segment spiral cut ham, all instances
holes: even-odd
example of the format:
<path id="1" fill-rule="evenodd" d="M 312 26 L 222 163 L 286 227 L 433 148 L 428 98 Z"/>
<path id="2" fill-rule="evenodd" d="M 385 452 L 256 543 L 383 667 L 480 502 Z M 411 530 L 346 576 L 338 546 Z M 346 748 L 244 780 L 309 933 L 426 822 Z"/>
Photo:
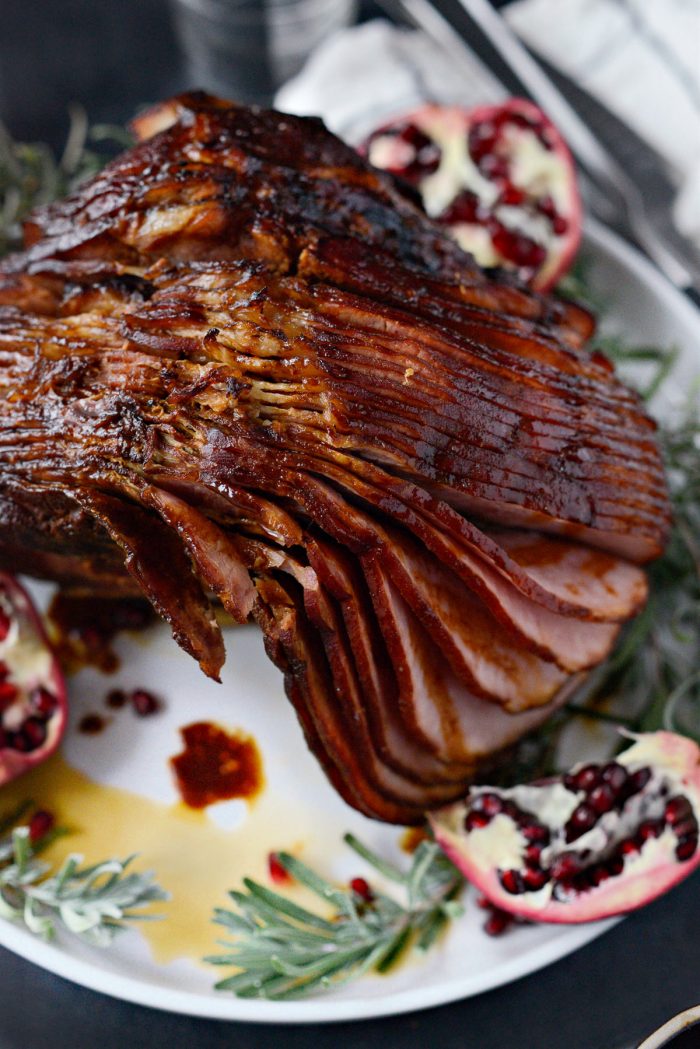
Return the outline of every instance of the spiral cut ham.
<path id="1" fill-rule="evenodd" d="M 336 788 L 351 805 L 380 820 L 411 824 L 500 761 L 518 738 L 542 724 L 611 650 L 622 626 L 647 599 L 644 563 L 661 554 L 669 526 L 669 505 L 653 424 L 602 354 L 584 348 L 594 326 L 585 309 L 535 294 L 503 275 L 482 273 L 396 185 L 326 131 L 321 122 L 236 106 L 200 94 L 167 102 L 136 121 L 140 141 L 70 198 L 37 211 L 26 224 L 26 250 L 3 261 L 0 275 L 0 564 L 5 568 L 115 592 L 140 590 L 170 623 L 176 640 L 216 679 L 225 654 L 211 602 L 215 597 L 238 623 L 253 617 L 262 629 L 268 654 L 281 670 L 307 741 Z"/>

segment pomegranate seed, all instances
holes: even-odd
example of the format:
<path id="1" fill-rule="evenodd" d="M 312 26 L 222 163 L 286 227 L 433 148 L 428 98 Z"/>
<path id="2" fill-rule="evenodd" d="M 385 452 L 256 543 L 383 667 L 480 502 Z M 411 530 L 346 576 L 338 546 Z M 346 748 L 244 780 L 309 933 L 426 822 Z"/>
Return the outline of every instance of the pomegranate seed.
<path id="1" fill-rule="evenodd" d="M 5 610 L 0 607 L 0 641 L 4 641 L 7 637 L 11 626 L 12 619 Z"/>
<path id="2" fill-rule="evenodd" d="M 579 888 L 576 882 L 571 877 L 557 882 L 554 886 L 552 894 L 557 901 L 566 902 L 574 896 L 578 894 Z"/>
<path id="3" fill-rule="evenodd" d="M 492 912 L 483 925 L 484 931 L 490 936 L 499 936 L 506 932 L 512 925 L 514 921 L 513 916 L 497 908 L 493 908 Z"/>
<path id="4" fill-rule="evenodd" d="M 473 125 L 469 132 L 468 141 L 468 149 L 470 154 L 474 161 L 478 163 L 481 159 L 492 152 L 495 146 L 497 137 L 497 131 L 493 124 L 489 121 L 485 121 L 480 123 Z"/>
<path id="5" fill-rule="evenodd" d="M 485 216 L 478 196 L 469 190 L 461 191 L 439 217 L 439 221 L 451 224 L 460 222 L 469 223 L 481 223 Z"/>
<path id="6" fill-rule="evenodd" d="M 600 773 L 602 781 L 610 786 L 615 794 L 619 793 L 626 784 L 628 779 L 628 774 L 625 768 L 620 764 L 614 761 L 603 766 Z"/>
<path id="7" fill-rule="evenodd" d="M 0 725 L 0 750 L 7 748 L 9 745 L 9 738 L 7 732 Z"/>
<path id="8" fill-rule="evenodd" d="M 18 693 L 17 687 L 8 681 L 2 681 L 0 684 L 0 712 L 6 709 L 13 704 L 17 697 Z"/>
<path id="9" fill-rule="evenodd" d="M 538 844 L 532 844 L 527 846 L 524 852 L 524 857 L 527 864 L 535 867 L 539 866 L 541 853 L 542 849 L 542 845 Z"/>
<path id="10" fill-rule="evenodd" d="M 676 835 L 680 839 L 698 833 L 698 824 L 694 816 L 692 816 L 684 820 L 679 821 L 674 825 L 673 829 Z"/>
<path id="11" fill-rule="evenodd" d="M 143 689 L 136 689 L 131 694 L 130 699 L 134 710 L 138 716 L 143 717 L 149 716 L 154 714 L 160 709 L 160 705 L 155 696 Z"/>
<path id="12" fill-rule="evenodd" d="M 546 253 L 544 247 L 525 235 L 502 226 L 494 230 L 492 237 L 495 248 L 503 258 L 522 268 L 536 269 L 545 261 Z"/>
<path id="13" fill-rule="evenodd" d="M 106 703 L 110 708 L 119 709 L 125 705 L 127 698 L 126 693 L 120 689 L 114 689 L 109 692 L 106 697 Z"/>
<path id="14" fill-rule="evenodd" d="M 619 846 L 620 850 L 623 855 L 633 855 L 639 852 L 640 848 L 640 844 L 634 839 L 630 838 L 622 841 Z"/>
<path id="15" fill-rule="evenodd" d="M 499 204 L 510 206 L 518 206 L 525 200 L 525 192 L 509 182 L 502 191 L 499 200 Z"/>
<path id="16" fill-rule="evenodd" d="M 37 842 L 52 830 L 55 824 L 54 816 L 50 812 L 43 810 L 38 810 L 32 815 L 29 826 L 29 836 L 32 843 Z"/>
<path id="17" fill-rule="evenodd" d="M 491 902 L 487 897 L 482 895 L 477 897 L 476 902 L 477 906 L 481 909 L 488 910 L 492 909 L 494 905 Z"/>
<path id="18" fill-rule="evenodd" d="M 566 833 L 566 840 L 571 841 L 577 838 L 592 828 L 596 821 L 596 813 L 586 804 L 582 802 L 574 811 L 565 827 Z"/>
<path id="19" fill-rule="evenodd" d="M 582 861 L 579 854 L 572 851 L 565 851 L 558 856 L 554 861 L 551 867 L 551 874 L 554 879 L 563 881 L 572 877 L 581 870 Z"/>
<path id="20" fill-rule="evenodd" d="M 504 811 L 511 815 L 518 811 L 511 802 L 505 803 L 501 797 L 494 793 L 484 793 L 476 796 L 471 803 L 472 810 L 477 810 L 485 813 L 492 817 Z M 510 809 L 514 810 L 511 813 Z"/>
<path id="21" fill-rule="evenodd" d="M 279 860 L 277 853 L 271 852 L 268 856 L 268 870 L 270 878 L 274 883 L 281 885 L 291 883 L 293 879 L 289 873 Z"/>
<path id="22" fill-rule="evenodd" d="M 647 767 L 643 767 L 632 774 L 629 778 L 627 786 L 627 792 L 629 796 L 639 792 L 645 787 L 651 778 L 651 770 Z"/>
<path id="23" fill-rule="evenodd" d="M 469 832 L 486 827 L 491 821 L 491 816 L 484 812 L 476 811 L 472 811 L 467 814 L 464 823 L 465 831 Z"/>
<path id="24" fill-rule="evenodd" d="M 535 843 L 547 843 L 550 838 L 550 833 L 548 828 L 542 824 L 538 823 L 527 823 L 520 827 L 521 832 L 527 841 Z"/>
<path id="25" fill-rule="evenodd" d="M 588 803 L 595 812 L 602 814 L 609 811 L 614 806 L 615 796 L 613 790 L 608 784 L 602 783 L 595 787 L 588 796 Z"/>
<path id="26" fill-rule="evenodd" d="M 620 855 L 615 855 L 607 862 L 607 869 L 611 876 L 618 876 L 622 873 L 624 866 L 624 858 Z"/>
<path id="27" fill-rule="evenodd" d="M 522 877 L 526 888 L 531 891 L 536 891 L 542 888 L 550 879 L 550 874 L 546 871 L 529 869 L 524 871 Z"/>
<path id="28" fill-rule="evenodd" d="M 521 894 L 524 890 L 524 886 L 523 879 L 519 871 L 512 869 L 511 870 L 503 871 L 499 875 L 502 886 L 509 894 Z"/>
<path id="29" fill-rule="evenodd" d="M 56 697 L 47 689 L 43 687 L 39 687 L 34 689 L 30 697 L 30 705 L 33 712 L 39 717 L 46 719 L 50 717 L 55 711 L 58 705 Z"/>
<path id="30" fill-rule="evenodd" d="M 479 163 L 479 168 L 484 176 L 495 181 L 507 180 L 509 175 L 509 168 L 507 160 L 494 154 L 488 154 L 483 157 Z"/>
<path id="31" fill-rule="evenodd" d="M 46 724 L 43 720 L 29 716 L 22 724 L 19 731 L 15 735 L 12 744 L 13 748 L 21 752 L 27 753 L 35 750 L 45 742 L 47 731 Z"/>
<path id="32" fill-rule="evenodd" d="M 638 836 L 641 841 L 645 841 L 652 838 L 658 838 L 664 830 L 664 820 L 647 820 L 641 823 L 638 832 Z"/>
<path id="33" fill-rule="evenodd" d="M 374 894 L 371 889 L 368 882 L 363 877 L 355 877 L 349 883 L 353 892 L 366 902 L 369 903 L 374 900 Z"/>
<path id="34" fill-rule="evenodd" d="M 598 765 L 594 764 L 590 764 L 583 767 L 574 774 L 575 789 L 588 792 L 594 788 L 600 782 L 600 769 Z"/>
<path id="35" fill-rule="evenodd" d="M 558 214 L 555 204 L 551 196 L 547 195 L 539 200 L 537 204 L 537 210 L 543 215 L 551 220 L 553 220 Z"/>
<path id="36" fill-rule="evenodd" d="M 664 817 L 667 823 L 674 825 L 687 818 L 693 814 L 693 809 L 688 799 L 681 795 L 677 795 L 669 800 L 664 811 Z"/>
<path id="37" fill-rule="evenodd" d="M 4 661 L 0 660 L 0 681 L 4 681 L 8 677 L 9 673 L 9 669 L 7 665 Z"/>
<path id="38" fill-rule="evenodd" d="M 678 860 L 682 862 L 691 858 L 696 852 L 698 845 L 698 837 L 697 834 L 681 839 L 676 847 L 675 854 Z"/>
<path id="39" fill-rule="evenodd" d="M 611 877 L 611 873 L 604 864 L 598 864 L 586 872 L 587 881 L 594 887 L 596 887 L 606 880 Z"/>
<path id="40" fill-rule="evenodd" d="M 560 236 L 564 235 L 568 231 L 569 225 L 566 219 L 562 215 L 557 215 L 552 221 L 552 229 L 555 235 Z"/>

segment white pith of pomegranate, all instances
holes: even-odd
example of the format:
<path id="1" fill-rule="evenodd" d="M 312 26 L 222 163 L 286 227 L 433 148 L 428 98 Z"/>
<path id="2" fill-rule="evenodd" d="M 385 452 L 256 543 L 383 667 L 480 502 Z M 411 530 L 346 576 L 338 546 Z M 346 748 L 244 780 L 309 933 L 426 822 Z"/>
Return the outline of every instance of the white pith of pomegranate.
<path id="1" fill-rule="evenodd" d="M 433 814 L 431 821 L 437 842 L 464 874 L 496 907 L 523 918 L 541 922 L 574 923 L 595 920 L 636 909 L 670 889 L 700 865 L 698 838 L 700 815 L 700 749 L 693 741 L 667 731 L 634 736 L 636 742 L 613 762 L 577 765 L 563 777 L 507 789 L 480 787 L 472 789 L 466 800 Z"/>
<path id="2" fill-rule="evenodd" d="M 65 728 L 67 709 L 64 679 L 38 616 L 27 593 L 11 576 L 0 572 L 0 786 L 43 761 L 57 748 Z"/>
<path id="3" fill-rule="evenodd" d="M 569 268 L 579 246 L 581 233 L 581 207 L 572 157 L 559 132 L 540 109 L 525 99 L 512 99 L 503 104 L 472 109 L 427 105 L 375 131 L 362 148 L 371 163 L 412 183 L 419 192 L 428 215 L 447 226 L 460 245 L 484 267 L 502 266 L 514 270 L 537 290 L 549 290 Z"/>

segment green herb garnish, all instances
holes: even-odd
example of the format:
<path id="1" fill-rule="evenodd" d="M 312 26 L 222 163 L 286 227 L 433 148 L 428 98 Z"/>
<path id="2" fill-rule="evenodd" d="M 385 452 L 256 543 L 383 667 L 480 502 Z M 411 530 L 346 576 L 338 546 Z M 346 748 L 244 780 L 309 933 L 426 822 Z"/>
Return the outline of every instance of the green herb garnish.
<path id="1" fill-rule="evenodd" d="M 130 922 L 155 917 L 135 913 L 150 902 L 167 900 L 169 896 L 156 883 L 151 872 L 126 872 L 135 856 L 122 860 L 111 859 L 86 867 L 81 866 L 82 856 L 69 855 L 57 871 L 38 858 L 48 845 L 65 831 L 55 828 L 37 842 L 32 842 L 29 825 L 11 826 L 15 821 L 22 818 L 32 806 L 27 802 L 0 820 L 3 835 L 0 839 L 0 917 L 11 920 L 44 939 L 53 939 L 59 926 L 93 945 L 102 947 L 109 946 L 117 933 L 125 929 Z"/>
<path id="2" fill-rule="evenodd" d="M 367 900 L 352 889 L 335 886 L 288 853 L 280 853 L 277 858 L 290 875 L 333 909 L 329 917 L 306 909 L 249 878 L 244 880 L 246 892 L 230 892 L 236 910 L 216 909 L 214 921 L 236 935 L 234 942 L 220 941 L 228 952 L 205 959 L 212 964 L 234 968 L 239 971 L 216 984 L 218 990 L 231 991 L 239 997 L 281 1000 L 300 998 L 312 991 L 332 989 L 371 970 L 387 972 L 410 946 L 426 952 L 449 921 L 463 912 L 457 899 L 465 880 L 433 841 L 422 841 L 414 853 L 409 870 L 403 872 L 374 853 L 350 834 L 343 840 L 376 871 L 399 888 L 404 902 L 376 891 Z"/>

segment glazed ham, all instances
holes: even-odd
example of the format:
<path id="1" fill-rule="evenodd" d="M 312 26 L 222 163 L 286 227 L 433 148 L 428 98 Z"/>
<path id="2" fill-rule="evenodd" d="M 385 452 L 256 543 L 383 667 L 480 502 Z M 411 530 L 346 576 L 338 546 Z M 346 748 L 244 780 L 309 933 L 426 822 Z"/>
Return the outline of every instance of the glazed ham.
<path id="1" fill-rule="evenodd" d="M 503 274 L 482 273 L 388 176 L 375 170 L 316 121 L 239 107 L 201 94 L 166 102 L 135 123 L 141 141 L 68 199 L 39 210 L 26 225 L 26 250 L 3 261 L 0 276 L 0 559 L 1 567 L 111 592 L 144 592 L 205 672 L 216 679 L 225 655 L 211 600 L 217 599 L 239 623 L 252 616 L 262 629 L 268 654 L 280 668 L 307 740 L 335 787 L 351 805 L 378 819 L 411 824 L 508 756 L 508 748 L 565 702 L 589 670 L 608 656 L 623 625 L 647 599 L 643 564 L 662 553 L 669 526 L 668 498 L 652 422 L 602 354 L 584 347 L 594 328 L 587 312 L 571 303 L 534 294 Z"/>

